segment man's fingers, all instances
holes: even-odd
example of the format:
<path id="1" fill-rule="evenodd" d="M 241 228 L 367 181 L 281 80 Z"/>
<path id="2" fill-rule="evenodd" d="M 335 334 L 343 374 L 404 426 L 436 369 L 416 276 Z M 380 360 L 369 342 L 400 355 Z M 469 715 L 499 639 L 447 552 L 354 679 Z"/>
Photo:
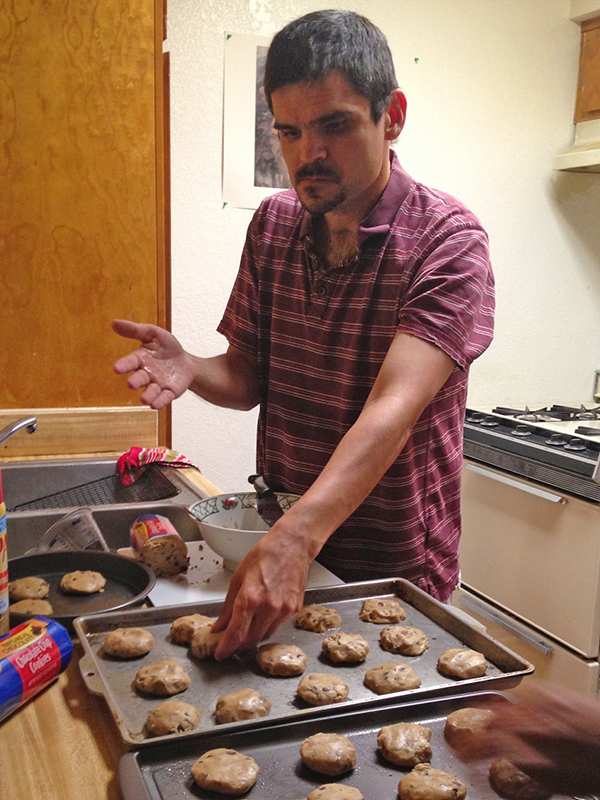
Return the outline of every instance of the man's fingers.
<path id="1" fill-rule="evenodd" d="M 112 330 L 119 335 L 126 338 L 137 340 L 141 342 L 146 342 L 153 338 L 154 332 L 154 326 L 147 324 L 140 324 L 127 320 L 117 319 L 112 321 L 111 326 Z"/>

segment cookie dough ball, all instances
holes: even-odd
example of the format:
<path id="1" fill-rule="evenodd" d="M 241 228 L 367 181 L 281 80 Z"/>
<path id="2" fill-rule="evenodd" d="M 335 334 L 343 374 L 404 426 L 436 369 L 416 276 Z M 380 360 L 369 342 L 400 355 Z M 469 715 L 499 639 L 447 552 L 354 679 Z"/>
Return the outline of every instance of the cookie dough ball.
<path id="1" fill-rule="evenodd" d="M 420 763 L 429 763 L 432 756 L 432 749 L 430 744 L 431 730 L 419 724 L 405 723 L 399 723 L 381 727 L 377 737 L 377 743 L 379 751 L 386 760 L 398 766 L 405 767 L 413 767 Z"/>
<path id="2" fill-rule="evenodd" d="M 457 710 L 449 714 L 446 720 L 444 731 L 444 735 L 449 744 L 453 746 L 458 747 L 469 742 L 486 728 L 489 724 L 493 716 L 493 712 L 487 709 L 466 707 Z"/>
<path id="3" fill-rule="evenodd" d="M 199 614 L 193 614 L 180 617 L 174 620 L 170 628 L 170 637 L 172 642 L 182 644 L 190 644 L 194 634 L 198 630 L 203 627 L 211 628 L 215 621 L 215 619 Z"/>
<path id="4" fill-rule="evenodd" d="M 173 659 L 167 658 L 143 667 L 137 672 L 134 682 L 136 687 L 141 691 L 150 694 L 161 696 L 168 696 L 177 694 L 184 691 L 190 685 L 190 678 L 181 664 Z"/>
<path id="5" fill-rule="evenodd" d="M 253 786 L 257 779 L 259 771 L 259 766 L 253 759 L 234 750 L 223 748 L 218 748 L 206 752 L 193 764 L 191 771 L 193 778 L 201 788 L 224 794 L 237 795 L 245 792 Z"/>
<path id="6" fill-rule="evenodd" d="M 442 653 L 438 660 L 438 670 L 444 675 L 461 679 L 465 679 L 481 677 L 485 674 L 487 667 L 487 662 L 483 654 L 477 651 L 469 649 L 452 648 L 447 650 Z"/>
<path id="7" fill-rule="evenodd" d="M 263 695 L 259 692 L 249 688 L 244 689 L 232 692 L 219 698 L 216 705 L 215 719 L 218 724 L 229 723 L 239 721 L 264 717 L 269 715 L 271 708 L 271 702 Z"/>
<path id="8" fill-rule="evenodd" d="M 38 615 L 47 616 L 53 614 L 53 608 L 49 601 L 37 599 L 23 599 L 9 606 L 9 611 L 25 615 Z"/>
<path id="9" fill-rule="evenodd" d="M 363 602 L 360 613 L 360 620 L 377 624 L 394 623 L 406 619 L 406 612 L 396 600 L 388 598 L 369 598 Z"/>
<path id="10" fill-rule="evenodd" d="M 65 574 L 62 578 L 60 583 L 60 587 L 64 592 L 74 594 L 91 594 L 103 591 L 106 584 L 106 580 L 102 574 L 96 571 L 89 570 L 77 571 Z"/>
<path id="11" fill-rule="evenodd" d="M 300 749 L 300 755 L 304 764 L 315 772 L 331 776 L 337 776 L 352 770 L 356 765 L 356 753 L 354 745 L 346 736 L 332 733 L 318 733 L 305 739 L 302 743 Z"/>
<path id="12" fill-rule="evenodd" d="M 366 640 L 358 634 L 348 634 L 341 632 L 336 632 L 329 635 L 322 643 L 322 651 L 326 653 L 331 660 L 336 663 L 355 663 L 364 661 L 369 652 L 370 648 Z"/>
<path id="13" fill-rule="evenodd" d="M 153 645 L 154 641 L 152 634 L 144 629 L 133 627 L 131 628 L 118 628 L 108 634 L 104 640 L 102 646 L 105 653 L 118 658 L 129 658 L 138 657 L 149 652 Z"/>
<path id="14" fill-rule="evenodd" d="M 297 694 L 307 703 L 317 706 L 341 702 L 347 699 L 349 692 L 349 688 L 345 681 L 335 675 L 319 673 L 309 673 L 300 680 L 297 690 Z"/>
<path id="15" fill-rule="evenodd" d="M 269 675 L 284 677 L 302 674 L 306 668 L 308 659 L 305 653 L 298 647 L 294 645 L 288 645 L 276 643 L 261 645 L 258 650 L 256 660 L 262 671 Z"/>
<path id="16" fill-rule="evenodd" d="M 428 649 L 429 645 L 426 635 L 422 630 L 409 626 L 388 626 L 380 633 L 380 643 L 382 648 L 389 652 L 406 656 L 419 656 Z"/>
<path id="17" fill-rule="evenodd" d="M 190 649 L 193 656 L 199 659 L 205 659 L 213 655 L 224 632 L 213 633 L 209 626 L 202 626 L 194 633 L 191 640 Z"/>
<path id="18" fill-rule="evenodd" d="M 364 800 L 362 793 L 356 788 L 342 784 L 336 783 L 332 783 L 323 785 L 314 790 L 308 795 L 307 800 Z"/>
<path id="19" fill-rule="evenodd" d="M 36 577 L 23 577 L 9 583 L 9 596 L 10 600 L 18 601 L 28 599 L 36 599 L 40 600 L 46 597 L 49 592 L 49 584 L 44 579 Z"/>
<path id="20" fill-rule="evenodd" d="M 463 800 L 466 795 L 466 787 L 454 774 L 432 768 L 429 763 L 419 764 L 407 775 L 400 780 L 398 790 L 401 800 Z"/>
<path id="21" fill-rule="evenodd" d="M 537 781 L 523 772 L 506 759 L 497 759 L 490 765 L 489 780 L 494 791 L 502 797 L 511 800 L 544 800 L 552 795 L 552 791 L 547 789 Z"/>
<path id="22" fill-rule="evenodd" d="M 148 714 L 146 726 L 150 733 L 157 736 L 184 733 L 195 729 L 200 721 L 200 712 L 192 705 L 178 700 L 168 700 L 161 703 Z"/>
<path id="23" fill-rule="evenodd" d="M 381 664 L 371 668 L 366 673 L 364 679 L 364 686 L 379 694 L 383 694 L 409 690 L 417 688 L 421 685 L 421 680 L 410 666 L 399 662 Z"/>
<path id="24" fill-rule="evenodd" d="M 312 604 L 301 609 L 296 616 L 296 623 L 297 627 L 310 631 L 321 633 L 329 629 L 341 626 L 341 617 L 337 611 L 317 604 Z"/>

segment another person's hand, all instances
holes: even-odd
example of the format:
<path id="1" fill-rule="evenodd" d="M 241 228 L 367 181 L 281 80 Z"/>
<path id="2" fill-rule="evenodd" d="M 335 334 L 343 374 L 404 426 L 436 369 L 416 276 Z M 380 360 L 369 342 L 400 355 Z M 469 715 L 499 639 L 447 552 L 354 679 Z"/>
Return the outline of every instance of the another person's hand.
<path id="1" fill-rule="evenodd" d="M 112 325 L 113 331 L 126 338 L 138 340 L 141 345 L 138 349 L 117 361 L 114 366 L 114 371 L 119 374 L 133 373 L 128 377 L 128 386 L 132 389 L 144 389 L 140 399 L 142 403 L 154 409 L 161 409 L 183 394 L 190 386 L 195 376 L 195 366 L 192 358 L 181 346 L 175 336 L 165 330 L 151 324 L 139 324 L 124 320 L 113 320 Z"/>
<path id="2" fill-rule="evenodd" d="M 524 688 L 516 703 L 503 703 L 493 707 L 494 716 L 489 728 L 459 750 L 458 755 L 465 760 L 503 756 L 523 771 L 558 793 L 573 794 L 600 793 L 600 703 L 582 694 L 543 682 L 536 682 L 529 688 Z"/>
<path id="3" fill-rule="evenodd" d="M 242 562 L 232 577 L 227 595 L 220 615 L 212 631 L 226 631 L 214 655 L 220 660 L 228 657 L 238 650 L 249 649 L 272 635 L 280 625 L 289 619 L 302 608 L 308 573 L 311 560 L 299 542 L 293 538 L 287 539 L 278 529 L 279 522 L 258 541 Z"/>

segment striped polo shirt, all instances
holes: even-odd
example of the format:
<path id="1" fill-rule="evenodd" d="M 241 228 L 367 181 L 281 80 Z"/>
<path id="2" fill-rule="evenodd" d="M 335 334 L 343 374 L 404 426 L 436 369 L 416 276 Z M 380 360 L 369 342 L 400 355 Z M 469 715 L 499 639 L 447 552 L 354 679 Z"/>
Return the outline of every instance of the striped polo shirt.
<path id="1" fill-rule="evenodd" d="M 344 434 L 359 415 L 395 334 L 401 330 L 435 344 L 452 358 L 456 368 L 415 425 L 401 454 L 360 506 L 327 541 L 317 560 L 347 581 L 394 577 L 404 577 L 439 599 L 445 600 L 457 584 L 463 425 L 469 364 L 489 346 L 493 331 L 493 282 L 487 236 L 476 217 L 456 199 L 414 181 L 402 168 L 392 150 L 390 179 L 379 201 L 360 227 L 356 257 L 327 268 L 314 253 L 310 214 L 303 209 L 294 191 L 281 192 L 263 201 L 250 224 L 238 276 L 218 330 L 235 346 L 256 356 L 259 374 L 260 410 L 257 437 L 257 470 L 275 490 L 302 494 L 314 482 Z"/>

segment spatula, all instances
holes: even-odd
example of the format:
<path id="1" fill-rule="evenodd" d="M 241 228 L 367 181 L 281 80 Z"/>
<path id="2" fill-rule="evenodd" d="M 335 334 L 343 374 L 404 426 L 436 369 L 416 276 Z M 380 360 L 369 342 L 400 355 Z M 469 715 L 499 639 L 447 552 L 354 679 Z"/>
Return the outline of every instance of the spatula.
<path id="1" fill-rule="evenodd" d="M 253 484 L 256 492 L 257 502 L 257 512 L 270 528 L 283 516 L 283 512 L 280 506 L 274 491 L 270 489 L 263 477 L 259 475 L 250 475 L 248 481 Z"/>

